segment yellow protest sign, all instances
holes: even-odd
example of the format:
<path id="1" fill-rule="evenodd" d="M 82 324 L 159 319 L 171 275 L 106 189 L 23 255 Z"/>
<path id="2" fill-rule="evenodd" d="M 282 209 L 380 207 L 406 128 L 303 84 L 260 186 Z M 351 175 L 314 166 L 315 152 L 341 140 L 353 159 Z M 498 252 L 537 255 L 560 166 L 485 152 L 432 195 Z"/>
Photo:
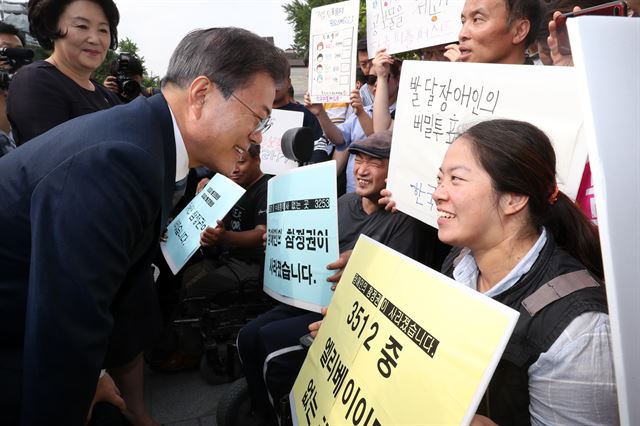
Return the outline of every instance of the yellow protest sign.
<path id="1" fill-rule="evenodd" d="M 510 336 L 518 316 L 517 312 L 434 271 L 366 237 L 361 236 L 341 279 L 321 328 L 308 354 L 290 396 L 295 425 L 332 426 L 349 424 L 367 426 L 412 425 L 447 425 L 468 423 L 473 415 Z"/>

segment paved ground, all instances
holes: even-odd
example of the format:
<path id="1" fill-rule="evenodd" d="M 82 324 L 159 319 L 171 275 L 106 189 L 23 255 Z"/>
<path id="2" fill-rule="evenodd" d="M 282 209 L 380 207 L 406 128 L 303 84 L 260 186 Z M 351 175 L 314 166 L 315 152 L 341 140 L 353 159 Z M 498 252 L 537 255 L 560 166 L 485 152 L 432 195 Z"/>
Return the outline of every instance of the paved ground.
<path id="1" fill-rule="evenodd" d="M 166 426 L 217 426 L 216 413 L 218 402 L 229 386 L 228 384 L 218 385 L 208 385 L 197 370 L 186 372 L 167 374 L 156 373 L 148 369 L 145 372 L 145 402 L 153 418 Z"/>

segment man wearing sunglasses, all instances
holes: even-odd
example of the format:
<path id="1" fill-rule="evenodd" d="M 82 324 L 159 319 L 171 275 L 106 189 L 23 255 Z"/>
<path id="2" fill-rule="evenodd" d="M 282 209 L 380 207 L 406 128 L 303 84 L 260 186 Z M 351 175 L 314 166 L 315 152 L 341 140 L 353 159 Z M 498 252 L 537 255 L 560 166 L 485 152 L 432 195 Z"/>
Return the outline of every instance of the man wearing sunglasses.
<path id="1" fill-rule="evenodd" d="M 367 40 L 364 38 L 358 41 L 357 48 L 357 56 L 359 68 L 365 76 L 369 76 L 371 68 L 372 61 L 369 57 L 368 52 Z M 359 91 L 363 106 L 372 105 L 374 100 L 374 92 L 373 85 L 369 85 L 366 83 L 359 88 Z"/>
<path id="2" fill-rule="evenodd" d="M 119 367 L 120 373 L 142 377 L 142 349 L 156 333 L 160 325 L 150 266 L 171 207 L 175 183 L 186 176 L 190 167 L 203 166 L 228 175 L 252 143 L 259 144 L 268 125 L 276 87 L 286 76 L 287 60 L 281 51 L 251 32 L 236 28 L 218 28 L 191 32 L 179 44 L 171 58 L 161 94 L 71 120 L 51 130 L 0 159 L 0 271 L 0 424 L 40 425 L 44 424 L 83 425 L 102 368 Z M 142 390 L 119 386 L 126 402 L 128 393 Z"/>

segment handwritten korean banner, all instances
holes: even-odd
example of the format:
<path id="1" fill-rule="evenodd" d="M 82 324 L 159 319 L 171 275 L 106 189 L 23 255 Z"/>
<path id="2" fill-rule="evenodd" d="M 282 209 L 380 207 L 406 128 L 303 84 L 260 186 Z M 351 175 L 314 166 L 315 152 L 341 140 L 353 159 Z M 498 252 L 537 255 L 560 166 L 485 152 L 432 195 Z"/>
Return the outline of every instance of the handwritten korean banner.
<path id="1" fill-rule="evenodd" d="M 287 159 L 284 155 L 281 148 L 281 143 L 282 135 L 289 129 L 302 126 L 304 116 L 302 112 L 273 109 L 271 115 L 273 123 L 271 127 L 262 136 L 262 141 L 260 145 L 261 151 L 261 169 L 264 173 L 277 175 L 298 166 L 297 162 Z"/>
<path id="2" fill-rule="evenodd" d="M 167 240 L 161 243 L 161 250 L 174 276 L 200 247 L 200 234 L 208 226 L 216 227 L 217 220 L 221 220 L 242 196 L 246 190 L 218 172 L 208 183 L 205 187 L 180 213 L 167 227 Z"/>
<path id="3" fill-rule="evenodd" d="M 468 424 L 475 411 L 490 380 L 518 318 L 517 312 L 430 269 L 365 236 L 361 236 L 344 272 L 322 325 L 310 349 L 290 395 L 294 424 L 332 426 L 348 424 L 370 425 L 409 425 L 428 424 L 439 425 Z"/>
<path id="4" fill-rule="evenodd" d="M 583 116 L 573 67 L 548 67 L 512 65 L 436 62 L 405 61 L 402 70 L 387 185 L 400 210 L 432 226 L 437 227 L 436 209 L 431 197 L 436 187 L 436 177 L 447 149 L 461 130 L 485 119 L 504 118 L 526 121 L 538 126 L 549 136 L 556 152 L 559 189 L 575 200 L 586 161 L 586 139 L 582 128 Z"/>
<path id="5" fill-rule="evenodd" d="M 461 25 L 460 17 L 465 0 L 367 0 L 367 39 L 369 56 L 373 57 L 378 49 L 386 48 L 388 53 L 397 53 L 457 41 Z"/>
<path id="6" fill-rule="evenodd" d="M 355 88 L 355 82 L 358 26 L 359 12 L 359 1 L 351 0 L 314 8 L 311 12 L 309 59 L 309 91 L 312 103 L 349 102 L 349 92 Z"/>
<path id="7" fill-rule="evenodd" d="M 338 244 L 336 171 L 335 160 L 323 163 L 297 168 L 271 179 L 268 184 L 267 207 L 267 235 L 264 274 L 264 291 L 281 302 L 319 312 L 321 308 L 328 305 L 333 293 L 330 284 L 325 280 L 334 272 L 326 270 L 326 266 L 339 258 Z"/>

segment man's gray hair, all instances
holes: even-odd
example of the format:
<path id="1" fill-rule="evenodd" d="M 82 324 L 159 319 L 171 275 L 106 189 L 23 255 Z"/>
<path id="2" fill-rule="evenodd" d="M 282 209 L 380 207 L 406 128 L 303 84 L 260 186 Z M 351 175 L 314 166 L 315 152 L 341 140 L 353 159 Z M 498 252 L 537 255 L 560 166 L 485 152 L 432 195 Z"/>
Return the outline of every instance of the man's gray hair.
<path id="1" fill-rule="evenodd" d="M 198 76 L 206 76 L 218 86 L 225 98 L 229 97 L 235 90 L 244 86 L 258 73 L 264 73 L 270 76 L 277 86 L 286 78 L 289 64 L 282 50 L 253 33 L 243 29 L 231 27 L 227 27 L 192 31 L 184 37 L 176 48 L 170 59 L 167 74 L 163 80 L 163 86 L 170 82 L 184 89 Z"/>

